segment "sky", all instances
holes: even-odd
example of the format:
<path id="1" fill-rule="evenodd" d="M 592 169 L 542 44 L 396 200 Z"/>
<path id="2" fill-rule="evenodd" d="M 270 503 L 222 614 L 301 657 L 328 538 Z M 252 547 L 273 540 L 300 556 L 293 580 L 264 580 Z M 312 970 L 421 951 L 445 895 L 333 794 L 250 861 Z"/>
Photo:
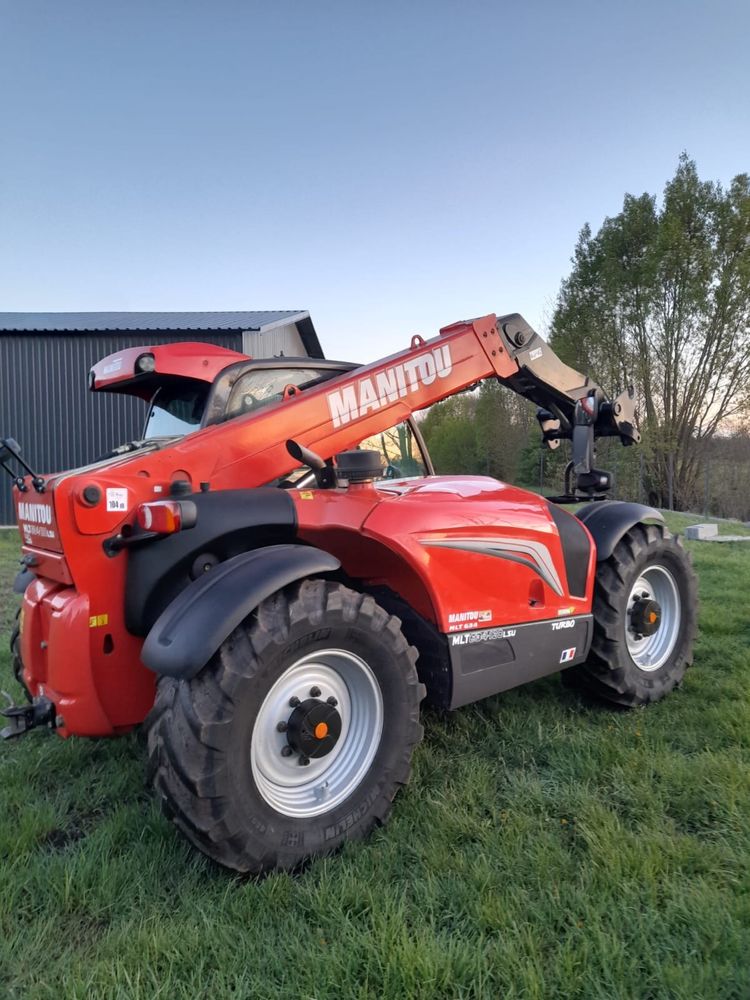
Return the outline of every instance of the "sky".
<path id="1" fill-rule="evenodd" d="M 746 0 L 586 0 L 509 2 L 252 0 L 95 0 L 0 0 L 0 311 L 309 309 L 327 356 L 365 362 L 406 347 L 413 333 L 432 337 L 442 325 L 491 312 L 518 312 L 544 333 L 581 226 L 618 213 L 625 193 L 660 193 L 684 149 L 696 160 L 701 177 L 725 182 L 750 168 L 750 3 Z"/>

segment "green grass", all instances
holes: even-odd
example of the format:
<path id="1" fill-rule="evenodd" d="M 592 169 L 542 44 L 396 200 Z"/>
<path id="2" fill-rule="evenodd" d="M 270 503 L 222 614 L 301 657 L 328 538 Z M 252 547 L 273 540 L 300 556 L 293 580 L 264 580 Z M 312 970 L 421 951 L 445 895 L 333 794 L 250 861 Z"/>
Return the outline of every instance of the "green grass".
<path id="1" fill-rule="evenodd" d="M 0 994 L 9 998 L 339 998 L 343 997 L 672 998 L 750 998 L 750 544 L 692 545 L 700 580 L 701 628 L 695 664 L 683 688 L 657 706 L 618 713 L 582 701 L 553 677 L 445 716 L 429 714 L 411 785 L 397 800 L 390 826 L 298 876 L 272 875 L 260 881 L 230 877 L 195 854 L 160 816 L 143 785 L 143 755 L 135 736 L 115 741 L 61 740 L 42 731 L 0 747 Z M 0 687 L 14 691 L 4 647 L 15 601 L 6 588 L 17 556 L 16 535 L 0 531 L 0 632 Z M 692 520 L 674 516 L 672 528 Z"/>

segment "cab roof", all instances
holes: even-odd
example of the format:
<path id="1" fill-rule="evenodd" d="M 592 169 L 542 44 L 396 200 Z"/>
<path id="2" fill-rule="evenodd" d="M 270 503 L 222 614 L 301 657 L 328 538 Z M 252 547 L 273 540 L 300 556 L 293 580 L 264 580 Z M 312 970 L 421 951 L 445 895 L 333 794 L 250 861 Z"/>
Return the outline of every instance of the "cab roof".
<path id="1" fill-rule="evenodd" d="M 211 384 L 220 371 L 233 363 L 250 360 L 247 355 L 211 344 L 196 342 L 179 342 L 164 345 L 131 347 L 107 356 L 92 367 L 89 374 L 89 388 L 94 391 L 121 392 L 148 400 L 153 394 L 154 375 L 193 379 Z M 143 357 L 153 359 L 153 368 L 150 361 L 142 362 L 148 367 L 138 368 L 136 363 Z"/>

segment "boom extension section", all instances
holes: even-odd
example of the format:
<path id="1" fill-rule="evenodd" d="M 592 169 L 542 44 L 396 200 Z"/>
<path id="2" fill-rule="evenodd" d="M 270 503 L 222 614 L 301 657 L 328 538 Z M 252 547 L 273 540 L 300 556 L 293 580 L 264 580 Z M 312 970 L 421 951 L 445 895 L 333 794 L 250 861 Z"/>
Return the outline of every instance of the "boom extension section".
<path id="1" fill-rule="evenodd" d="M 572 459 L 565 472 L 565 493 L 557 502 L 572 502 L 604 496 L 614 483 L 612 475 L 594 467 L 596 437 L 617 436 L 625 446 L 638 442 L 633 389 L 628 389 L 611 402 L 597 383 L 564 364 L 549 346 L 517 313 L 499 317 L 492 314 L 478 319 L 457 323 L 441 329 L 439 338 L 428 342 L 415 336 L 409 349 L 331 380 L 322 387 L 301 393 L 292 405 L 304 407 L 304 396 L 310 406 L 309 418 L 297 420 L 308 429 L 294 445 L 318 455 L 330 455 L 354 446 L 362 437 L 381 432 L 403 417 L 492 377 L 540 407 L 537 414 L 545 444 L 554 450 L 563 438 L 572 440 Z M 325 393 L 332 425 L 318 422 L 312 397 Z M 575 491 L 570 488 L 571 472 L 576 476 Z"/>

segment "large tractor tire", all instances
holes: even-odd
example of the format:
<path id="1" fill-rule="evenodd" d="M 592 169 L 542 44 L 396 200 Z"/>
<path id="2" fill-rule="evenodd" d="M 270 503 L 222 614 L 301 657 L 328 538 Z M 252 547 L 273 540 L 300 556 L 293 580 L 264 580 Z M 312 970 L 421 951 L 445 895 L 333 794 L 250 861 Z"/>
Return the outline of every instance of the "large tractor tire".
<path id="1" fill-rule="evenodd" d="M 692 659 L 697 617 L 697 581 L 689 557 L 678 540 L 662 526 L 638 524 L 623 536 L 610 558 L 598 564 L 593 602 L 594 632 L 589 657 L 583 665 L 570 669 L 571 680 L 607 701 L 626 707 L 640 706 L 661 699 L 681 682 Z"/>
<path id="2" fill-rule="evenodd" d="M 160 679 L 154 708 L 146 723 L 151 776 L 165 813 L 195 846 L 218 863 L 235 871 L 259 873 L 274 869 L 294 869 L 308 858 L 332 852 L 346 841 L 362 838 L 388 817 L 395 794 L 409 779 L 413 751 L 422 735 L 418 709 L 425 692 L 415 672 L 416 653 L 403 636 L 398 619 L 387 614 L 371 597 L 322 580 L 307 580 L 270 597 L 230 635 L 203 671 L 191 680 Z"/>

